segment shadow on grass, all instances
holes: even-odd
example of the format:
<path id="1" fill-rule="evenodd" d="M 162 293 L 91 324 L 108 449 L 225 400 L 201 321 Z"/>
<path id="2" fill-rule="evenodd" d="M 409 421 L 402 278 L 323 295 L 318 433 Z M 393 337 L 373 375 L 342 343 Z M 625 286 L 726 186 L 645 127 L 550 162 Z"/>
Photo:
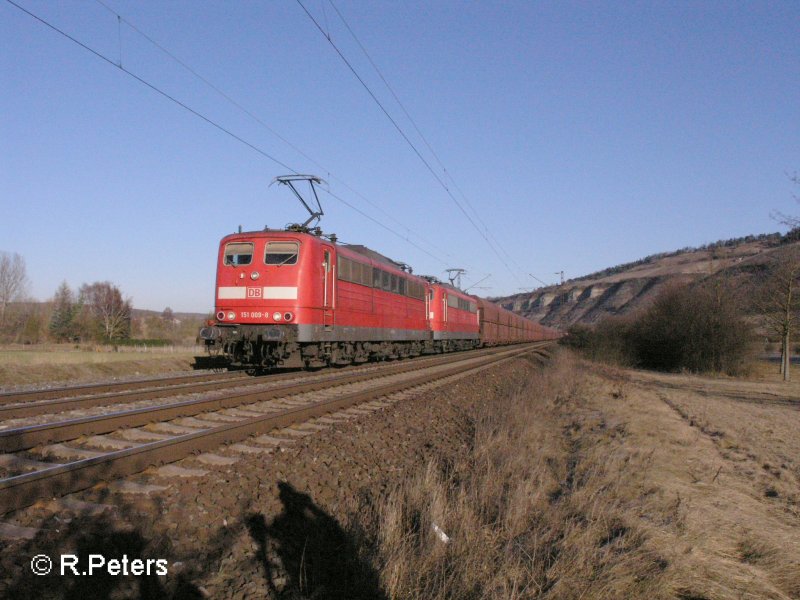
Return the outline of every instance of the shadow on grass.
<path id="1" fill-rule="evenodd" d="M 40 531 L 33 539 L 20 542 L 0 542 L 0 598 L 9 600 L 48 599 L 85 600 L 126 598 L 144 600 L 191 600 L 211 597 L 199 582 L 216 579 L 212 597 L 228 597 L 235 591 L 234 587 L 252 578 L 248 586 L 255 597 L 289 599 L 318 598 L 350 600 L 387 598 L 380 588 L 378 573 L 360 558 L 354 534 L 348 533 L 334 518 L 318 507 L 308 495 L 297 491 L 287 483 L 279 482 L 280 513 L 273 517 L 257 511 L 247 502 L 239 507 L 239 527 L 220 526 L 195 547 L 178 549 L 165 533 L 149 533 L 153 529 L 142 521 L 167 512 L 159 503 L 144 512 L 134 504 L 102 494 L 94 501 L 114 505 L 103 511 L 96 510 L 102 503 L 78 511 L 60 510 L 40 524 Z M 220 580 L 220 568 L 235 552 L 236 542 L 249 535 L 256 547 L 228 565 Z M 100 556 L 107 560 L 126 561 L 127 573 L 110 574 L 106 566 L 95 568 L 89 576 L 89 565 Z M 30 560 L 37 555 L 46 555 L 52 559 L 52 571 L 43 577 L 33 573 Z M 134 560 L 146 565 L 151 560 L 149 572 L 133 573 Z M 158 559 L 165 559 L 168 574 L 159 573 Z M 77 576 L 70 568 L 73 559 L 64 557 L 76 556 Z"/>
<path id="2" fill-rule="evenodd" d="M 297 491 L 287 482 L 279 482 L 279 495 L 283 511 L 269 523 L 262 513 L 251 513 L 245 520 L 248 531 L 258 547 L 257 558 L 263 569 L 269 591 L 277 598 L 319 598 L 348 600 L 387 598 L 380 588 L 378 573 L 359 557 L 357 544 L 335 519 L 318 507 L 308 495 Z"/>

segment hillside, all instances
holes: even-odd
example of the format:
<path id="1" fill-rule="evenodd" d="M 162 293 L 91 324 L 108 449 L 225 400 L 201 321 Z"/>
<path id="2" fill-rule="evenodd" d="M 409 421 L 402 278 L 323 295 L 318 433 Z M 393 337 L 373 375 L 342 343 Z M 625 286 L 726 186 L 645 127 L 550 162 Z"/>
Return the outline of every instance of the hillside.
<path id="1" fill-rule="evenodd" d="M 783 236 L 779 234 L 762 235 L 717 242 L 706 246 L 653 255 L 640 260 L 567 281 L 563 284 L 539 288 L 535 290 L 493 300 L 508 309 L 549 326 L 565 328 L 574 323 L 595 323 L 608 316 L 627 314 L 645 305 L 654 298 L 665 285 L 675 282 L 688 283 L 719 276 L 748 279 L 752 273 L 761 271 L 771 256 L 790 246 L 800 245 L 797 229 Z"/>

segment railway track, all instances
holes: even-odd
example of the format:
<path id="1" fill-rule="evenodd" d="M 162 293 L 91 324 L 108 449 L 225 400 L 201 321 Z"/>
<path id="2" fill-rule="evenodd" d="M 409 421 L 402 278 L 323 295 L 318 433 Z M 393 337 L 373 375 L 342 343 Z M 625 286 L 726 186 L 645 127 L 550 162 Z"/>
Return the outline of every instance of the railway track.
<path id="1" fill-rule="evenodd" d="M 31 505 L 38 500 L 66 494 L 90 487 L 102 481 L 119 478 L 226 444 L 241 441 L 253 435 L 295 424 L 387 395 L 456 375 L 528 352 L 541 352 L 544 345 L 540 343 L 520 347 L 486 350 L 394 364 L 370 370 L 340 374 L 335 372 L 312 381 L 288 382 L 271 389 L 237 393 L 215 398 L 191 400 L 0 431 L 0 466 L 9 475 L 0 480 L 0 514 Z M 67 458 L 67 462 L 47 462 L 54 458 Z"/>
<path id="2" fill-rule="evenodd" d="M 243 371 L 155 378 L 132 381 L 108 383 L 96 383 L 37 389 L 17 392 L 0 392 L 0 407 L 43 400 L 75 398 L 81 396 L 95 396 L 126 392 L 151 388 L 166 388 L 183 385 L 215 381 L 230 381 L 238 379 L 247 379 L 247 375 Z"/>
<path id="3" fill-rule="evenodd" d="M 55 388 L 17 393 L 0 394 L 0 432 L 4 429 L 3 424 L 32 417 L 49 416 L 70 411 L 80 411 L 101 407 L 111 407 L 121 405 L 133 405 L 148 401 L 180 395 L 199 394 L 237 387 L 255 387 L 294 379 L 319 377 L 317 372 L 297 371 L 273 374 L 268 377 L 252 377 L 240 372 L 152 379 L 133 382 L 122 382 L 111 384 L 96 384 Z M 373 371 L 380 368 L 379 362 L 347 367 L 347 371 Z M 436 357 L 417 358 L 417 364 L 424 364 Z M 15 427 L 24 425 L 15 422 Z"/>
<path id="4" fill-rule="evenodd" d="M 130 385 L 125 383 L 113 384 L 114 388 L 120 387 L 120 391 L 107 390 L 107 385 L 62 388 L 67 394 L 63 396 L 54 395 L 51 399 L 38 399 L 26 401 L 11 401 L 4 403 L 0 400 L 0 422 L 42 415 L 51 415 L 63 412 L 124 404 L 131 404 L 179 395 L 209 392 L 243 386 L 256 386 L 298 377 L 297 373 L 278 374 L 271 377 L 252 377 L 238 372 L 203 376 L 179 377 L 167 380 L 149 380 L 145 382 L 134 382 L 138 385 L 132 389 Z M 95 393 L 79 394 L 78 390 L 90 390 Z"/>

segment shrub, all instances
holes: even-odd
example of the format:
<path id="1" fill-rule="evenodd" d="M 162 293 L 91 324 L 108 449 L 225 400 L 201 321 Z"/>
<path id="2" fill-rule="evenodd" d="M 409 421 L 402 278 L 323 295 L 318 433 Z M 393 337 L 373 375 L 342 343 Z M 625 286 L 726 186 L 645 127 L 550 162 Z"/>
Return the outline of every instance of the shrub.
<path id="1" fill-rule="evenodd" d="M 634 365 L 636 361 L 630 342 L 630 331 L 633 324 L 629 317 L 610 317 L 593 326 L 574 324 L 568 329 L 567 336 L 561 339 L 561 344 L 579 351 L 589 359 L 624 365 Z"/>
<path id="2" fill-rule="evenodd" d="M 629 333 L 633 352 L 639 365 L 646 368 L 671 371 L 679 370 L 725 372 L 731 374 L 739 373 L 744 366 L 754 339 L 752 328 L 745 320 L 731 293 L 721 286 L 701 285 L 697 286 L 672 286 L 663 291 L 655 300 L 652 305 L 637 318 Z"/>
<path id="3" fill-rule="evenodd" d="M 648 308 L 631 317 L 611 317 L 592 327 L 575 325 L 569 329 L 565 344 L 577 349 L 590 359 L 666 371 L 723 372 L 736 375 L 744 369 L 755 339 L 751 324 L 746 322 L 733 294 L 722 286 L 706 284 L 695 286 L 671 286 L 664 290 Z"/>

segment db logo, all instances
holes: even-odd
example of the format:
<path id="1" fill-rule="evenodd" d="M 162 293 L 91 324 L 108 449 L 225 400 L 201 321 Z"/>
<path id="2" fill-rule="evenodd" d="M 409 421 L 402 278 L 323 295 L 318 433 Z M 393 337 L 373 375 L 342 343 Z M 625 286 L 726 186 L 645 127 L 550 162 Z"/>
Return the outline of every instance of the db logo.
<path id="1" fill-rule="evenodd" d="M 258 287 L 248 287 L 247 290 L 247 298 L 261 298 L 262 296 L 262 288 Z"/>

